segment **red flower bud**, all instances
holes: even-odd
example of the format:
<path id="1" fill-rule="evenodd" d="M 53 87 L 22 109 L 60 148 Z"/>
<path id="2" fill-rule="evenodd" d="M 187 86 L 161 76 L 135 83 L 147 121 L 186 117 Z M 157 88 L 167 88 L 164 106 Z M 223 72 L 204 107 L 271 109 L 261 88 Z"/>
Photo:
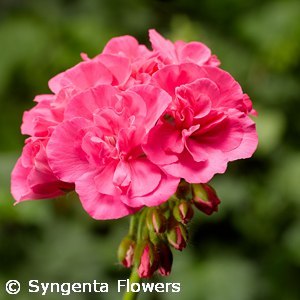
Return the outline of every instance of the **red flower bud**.
<path id="1" fill-rule="evenodd" d="M 150 278 L 157 269 L 158 265 L 158 259 L 156 250 L 154 246 L 151 242 L 147 241 L 149 242 L 145 242 L 139 250 L 139 256 L 138 273 L 141 279 L 142 278 Z"/>
<path id="2" fill-rule="evenodd" d="M 177 188 L 176 195 L 179 198 L 181 198 L 186 199 L 191 198 L 191 185 L 184 180 L 181 180 Z"/>
<path id="3" fill-rule="evenodd" d="M 181 223 L 177 223 L 177 224 L 169 229 L 167 233 L 167 238 L 170 245 L 171 245 L 177 250 L 181 251 L 186 247 L 187 243 L 188 235 L 186 227 L 182 224 Z"/>
<path id="4" fill-rule="evenodd" d="M 167 244 L 163 243 L 162 242 L 159 246 L 159 260 L 160 258 L 158 272 L 163 276 L 167 276 L 170 274 L 172 266 L 173 260 L 173 256 L 172 252 L 170 248 Z"/>
<path id="5" fill-rule="evenodd" d="M 176 220 L 183 223 L 183 224 L 187 224 L 192 218 L 194 214 L 194 212 L 190 202 L 183 200 L 174 206 L 173 210 L 173 214 Z"/>
<path id="6" fill-rule="evenodd" d="M 155 208 L 151 208 L 153 209 L 149 209 L 146 220 L 147 226 L 149 230 L 154 232 L 158 234 L 159 233 L 163 233 L 166 229 L 166 223 L 167 223 L 166 219 L 159 209 Z"/>
<path id="7" fill-rule="evenodd" d="M 126 268 L 130 268 L 132 266 L 133 262 L 134 253 L 135 247 L 135 241 L 129 237 L 127 235 L 121 242 L 118 249 L 118 256 L 119 262 L 123 264 Z"/>
<path id="8" fill-rule="evenodd" d="M 193 187 L 193 202 L 196 207 L 201 211 L 208 215 L 210 215 L 214 212 L 218 212 L 218 206 L 221 202 L 218 197 L 215 190 L 209 185 L 207 184 L 194 184 Z"/>

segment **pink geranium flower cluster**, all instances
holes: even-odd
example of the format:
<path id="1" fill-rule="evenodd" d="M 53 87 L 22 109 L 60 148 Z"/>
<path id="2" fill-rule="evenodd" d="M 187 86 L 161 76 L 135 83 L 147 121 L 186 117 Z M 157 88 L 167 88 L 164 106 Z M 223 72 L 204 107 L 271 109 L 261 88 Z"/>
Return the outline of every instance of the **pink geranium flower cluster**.
<path id="1" fill-rule="evenodd" d="M 254 122 L 249 118 L 249 114 L 255 114 L 250 100 L 232 76 L 219 67 L 219 61 L 204 44 L 197 42 L 187 43 L 180 41 L 174 43 L 165 39 L 154 30 L 150 30 L 151 51 L 131 36 L 123 36 L 111 39 L 100 54 L 90 60 L 86 54 L 82 54 L 83 61 L 48 81 L 52 94 L 40 95 L 35 98 L 36 106 L 23 114 L 22 134 L 31 136 L 26 140 L 23 151 L 12 172 L 12 193 L 17 202 L 30 199 L 41 199 L 59 196 L 75 188 L 85 210 L 95 219 L 115 219 L 134 213 L 143 207 L 160 205 L 175 193 L 181 178 L 190 183 L 207 183 L 215 174 L 225 172 L 228 162 L 239 159 L 251 157 L 257 146 L 257 135 Z"/>

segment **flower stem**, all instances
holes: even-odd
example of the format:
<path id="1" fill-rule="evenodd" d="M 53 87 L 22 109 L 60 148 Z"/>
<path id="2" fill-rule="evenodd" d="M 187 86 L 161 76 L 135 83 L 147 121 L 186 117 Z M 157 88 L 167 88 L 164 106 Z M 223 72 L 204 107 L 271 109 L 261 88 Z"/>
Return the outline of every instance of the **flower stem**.
<path id="1" fill-rule="evenodd" d="M 147 227 L 145 222 L 146 216 L 148 211 L 146 207 L 141 211 L 139 218 L 139 223 L 137 229 L 137 240 L 138 242 L 145 239 L 145 236 L 143 235 L 147 234 Z"/>
<path id="2" fill-rule="evenodd" d="M 139 219 L 139 215 L 135 214 L 137 215 L 133 215 L 130 217 L 130 221 L 129 234 L 131 237 L 136 237 L 136 234 L 138 226 Z"/>
<path id="3" fill-rule="evenodd" d="M 137 270 L 134 266 L 132 269 L 132 271 L 129 280 L 129 282 L 130 284 L 135 283 L 139 283 L 141 280 L 137 272 Z M 133 300 L 137 299 L 139 293 L 135 292 L 132 292 L 129 288 L 129 291 L 125 292 L 124 297 L 123 295 L 123 300 Z"/>

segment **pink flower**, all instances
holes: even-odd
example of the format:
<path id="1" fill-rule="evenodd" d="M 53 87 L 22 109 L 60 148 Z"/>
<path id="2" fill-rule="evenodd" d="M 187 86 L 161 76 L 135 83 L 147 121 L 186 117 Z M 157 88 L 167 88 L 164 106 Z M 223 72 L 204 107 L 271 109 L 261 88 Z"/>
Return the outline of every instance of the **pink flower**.
<path id="1" fill-rule="evenodd" d="M 45 151 L 45 145 L 43 141 L 38 139 L 28 139 L 22 153 L 22 155 L 18 160 L 12 172 L 12 179 L 11 190 L 12 194 L 17 201 L 18 202 L 29 199 L 38 199 L 51 198 L 63 195 L 65 191 L 70 190 L 74 188 L 72 184 L 59 181 L 53 174 L 51 169 L 50 169 Z"/>
<path id="2" fill-rule="evenodd" d="M 219 66 L 220 62 L 215 55 L 211 55 L 211 50 L 207 46 L 202 43 L 198 42 L 194 42 L 186 43 L 182 41 L 177 41 L 173 43 L 160 35 L 156 30 L 152 29 L 153 30 L 149 30 L 149 35 L 153 50 L 157 54 L 159 62 L 159 69 L 166 65 L 174 64 L 178 64 L 191 62 L 196 64 L 200 66 L 204 65 L 215 66 Z"/>
<path id="3" fill-rule="evenodd" d="M 200 67 L 194 64 L 188 63 L 179 65 L 168 66 L 156 72 L 153 76 L 153 83 L 164 89 L 172 96 L 173 100 L 161 121 L 150 132 L 147 142 L 143 146 L 144 151 L 152 162 L 158 165 L 169 174 L 182 178 L 191 183 L 204 183 L 208 181 L 217 173 L 225 172 L 228 162 L 238 159 L 251 157 L 257 146 L 257 135 L 254 122 L 247 115 L 252 108 L 249 104 L 249 98 L 244 95 L 239 84 L 226 72 L 218 68 L 212 67 Z"/>
<path id="4" fill-rule="evenodd" d="M 118 218 L 135 212 L 144 206 L 156 206 L 168 200 L 175 192 L 181 177 L 190 183 L 206 183 L 217 173 L 224 173 L 229 161 L 250 157 L 257 147 L 257 136 L 254 122 L 247 116 L 256 114 L 249 97 L 243 93 L 238 83 L 226 72 L 218 68 L 219 61 L 204 44 L 196 42 L 186 43 L 182 41 L 172 42 L 164 38 L 153 29 L 149 33 L 153 50 L 148 49 L 131 36 L 123 36 L 111 39 L 104 48 L 103 52 L 91 59 L 86 54 L 82 54 L 83 61 L 56 76 L 49 81 L 49 87 L 53 94 L 40 95 L 35 98 L 36 106 L 30 110 L 25 112 L 23 118 L 22 133 L 31 136 L 27 141 L 22 154 L 12 173 L 12 192 L 17 201 L 54 197 L 75 187 L 84 208 L 94 219 L 109 219 Z"/>
<path id="5" fill-rule="evenodd" d="M 125 58 L 107 54 L 103 54 L 93 60 L 82 62 L 71 68 L 57 75 L 49 81 L 49 86 L 54 94 L 40 95 L 35 98 L 37 105 L 30 110 L 24 112 L 23 119 L 23 123 L 21 127 L 22 133 L 41 139 L 40 143 L 45 147 L 55 127 L 63 121 L 65 117 L 65 110 L 70 100 L 77 94 L 100 84 L 123 85 L 128 79 L 131 73 L 131 68 L 129 60 Z M 29 199 L 32 197 L 30 193 L 26 194 L 15 194 L 16 198 Z M 47 174 L 52 177 L 52 181 L 60 182 L 52 172 L 50 168 L 48 168 Z M 20 181 L 14 176 L 12 178 L 12 186 L 19 185 Z M 25 181 L 26 174 L 25 169 L 21 168 L 20 162 L 17 168 L 18 172 L 24 170 L 23 178 Z M 40 181 L 45 180 L 44 186 L 48 185 L 49 178 L 40 176 Z M 32 152 L 32 161 L 35 155 L 39 152 Z M 54 187 L 53 195 L 58 195 L 57 191 Z M 44 150 L 44 156 L 47 160 L 47 155 Z M 47 197 L 44 195 L 40 195 L 42 199 Z M 39 196 L 36 194 L 33 198 L 35 199 Z"/>
<path id="6" fill-rule="evenodd" d="M 171 101 L 171 97 L 161 89 L 150 86 L 136 86 L 124 92 L 119 92 L 116 88 L 103 85 L 80 93 L 71 100 L 65 112 L 66 121 L 56 127 L 48 143 L 47 152 L 51 168 L 59 179 L 68 182 L 75 182 L 76 190 L 86 211 L 96 219 L 109 219 L 118 218 L 133 213 L 141 207 L 158 205 L 167 200 L 176 190 L 179 180 L 170 175 L 166 174 L 146 157 L 141 146 L 151 128 L 153 127 Z"/>

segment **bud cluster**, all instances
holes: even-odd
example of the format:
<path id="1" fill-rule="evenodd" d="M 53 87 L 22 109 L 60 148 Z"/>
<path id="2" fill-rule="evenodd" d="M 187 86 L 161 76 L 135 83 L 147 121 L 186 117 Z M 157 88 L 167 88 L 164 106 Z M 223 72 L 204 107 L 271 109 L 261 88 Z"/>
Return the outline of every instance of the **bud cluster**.
<path id="1" fill-rule="evenodd" d="M 150 278 L 156 271 L 163 276 L 168 276 L 171 271 L 173 259 L 171 248 L 181 251 L 187 246 L 188 236 L 187 226 L 194 216 L 194 207 L 208 215 L 218 210 L 219 200 L 214 189 L 209 184 L 192 184 L 182 181 L 179 185 L 176 193 L 168 202 L 156 207 L 146 207 L 133 217 L 139 222 L 134 226 L 132 226 L 129 234 L 121 241 L 118 251 L 118 256 L 120 263 L 127 268 L 136 267 L 138 274 L 141 278 Z"/>

